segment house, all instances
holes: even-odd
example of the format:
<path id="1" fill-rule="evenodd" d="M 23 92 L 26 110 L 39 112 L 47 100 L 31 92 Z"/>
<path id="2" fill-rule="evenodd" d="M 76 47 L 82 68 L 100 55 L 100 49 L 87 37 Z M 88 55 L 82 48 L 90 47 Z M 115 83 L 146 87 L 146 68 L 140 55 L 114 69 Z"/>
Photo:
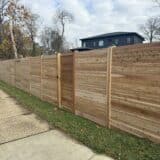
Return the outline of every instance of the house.
<path id="1" fill-rule="evenodd" d="M 72 49 L 72 51 L 84 51 L 86 48 L 86 50 L 93 49 L 106 48 L 114 45 L 116 46 L 120 46 L 131 45 L 139 43 L 144 43 L 142 42 L 146 39 L 139 34 L 135 32 L 113 32 L 115 33 L 110 33 L 98 35 L 81 39 L 82 44 L 82 48 Z"/>

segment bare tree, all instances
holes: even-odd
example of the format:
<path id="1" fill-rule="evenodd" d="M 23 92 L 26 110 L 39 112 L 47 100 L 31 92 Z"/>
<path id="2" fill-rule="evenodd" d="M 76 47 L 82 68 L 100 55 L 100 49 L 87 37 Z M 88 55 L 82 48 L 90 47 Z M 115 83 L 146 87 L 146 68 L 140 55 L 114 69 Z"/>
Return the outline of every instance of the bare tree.
<path id="1" fill-rule="evenodd" d="M 46 27 L 45 27 L 41 34 L 40 39 L 41 37 L 41 42 L 44 48 L 48 50 L 52 49 L 51 48 L 50 46 L 51 42 L 51 36 L 52 28 Z"/>
<path id="2" fill-rule="evenodd" d="M 28 13 L 26 9 L 22 4 L 21 6 L 18 2 L 20 1 L 18 0 L 9 0 L 9 2 L 8 6 L 7 11 L 6 13 L 9 19 L 10 29 L 11 38 L 14 52 L 15 58 L 18 58 L 17 48 L 16 45 L 14 33 L 14 27 L 12 26 L 16 26 L 23 27 L 24 25 L 25 19 L 28 19 L 29 15 L 28 17 Z"/>
<path id="3" fill-rule="evenodd" d="M 62 41 L 62 37 L 57 30 L 51 29 L 53 28 L 45 27 L 41 34 L 41 42 L 46 51 L 50 54 L 52 54 L 56 52 L 61 52 L 62 50 L 64 51 L 69 48 L 66 47 L 68 47 L 66 42 L 64 38 Z M 63 40 L 63 44 L 62 46 L 62 42 Z"/>
<path id="4" fill-rule="evenodd" d="M 30 11 L 28 9 L 28 16 L 25 20 L 26 30 L 27 28 L 27 34 L 28 32 L 30 39 L 31 37 L 32 45 L 32 55 L 35 56 L 36 54 L 36 45 L 35 40 L 37 31 L 38 21 L 39 15 L 35 14 L 34 14 Z"/>
<path id="5" fill-rule="evenodd" d="M 73 15 L 69 12 L 63 9 L 58 9 L 56 12 L 55 16 L 54 17 L 54 23 L 55 27 L 54 29 L 55 33 L 54 31 L 54 36 L 57 37 L 57 36 L 59 37 L 54 39 L 55 40 L 57 39 L 57 44 L 56 41 L 55 42 L 57 45 L 58 43 L 59 49 L 57 48 L 59 52 L 63 52 L 66 45 L 64 44 L 66 43 L 65 38 L 65 31 L 67 23 L 72 23 L 70 22 L 74 21 L 74 19 Z"/>
<path id="6" fill-rule="evenodd" d="M 149 40 L 150 44 L 151 42 L 152 44 L 153 40 L 156 40 L 160 38 L 160 31 L 159 33 L 160 25 L 160 18 L 158 17 L 153 17 L 151 18 L 150 18 L 147 20 L 145 24 L 140 27 L 142 32 L 143 32 L 144 35 L 147 40 Z"/>
<path id="7" fill-rule="evenodd" d="M 73 21 L 74 19 L 73 15 L 67 11 L 62 9 L 58 9 L 54 18 L 54 21 L 57 25 L 59 31 L 60 29 L 62 38 L 64 38 L 65 29 L 66 23 L 69 23 Z"/>
<path id="8" fill-rule="evenodd" d="M 8 7 L 7 14 L 9 18 L 10 27 L 9 28 L 11 36 L 12 43 L 14 52 L 15 58 L 18 58 L 18 55 L 16 45 L 15 39 L 13 31 L 13 22 L 16 16 L 16 5 L 17 5 L 15 1 L 10 0 L 9 3 Z"/>
<path id="9" fill-rule="evenodd" d="M 63 50 L 64 52 L 64 46 L 65 48 L 64 43 L 65 39 L 59 34 L 60 33 L 54 30 L 52 30 L 51 33 L 51 49 L 55 52 L 61 52 Z M 62 44 L 63 41 L 63 46 Z"/>

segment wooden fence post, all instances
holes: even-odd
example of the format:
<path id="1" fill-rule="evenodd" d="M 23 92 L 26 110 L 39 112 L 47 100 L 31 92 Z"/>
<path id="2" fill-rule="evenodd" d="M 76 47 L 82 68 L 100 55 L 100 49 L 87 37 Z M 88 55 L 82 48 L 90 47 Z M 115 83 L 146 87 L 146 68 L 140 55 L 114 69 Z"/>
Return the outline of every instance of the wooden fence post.
<path id="1" fill-rule="evenodd" d="M 31 57 L 29 57 L 29 93 L 31 96 Z"/>
<path id="2" fill-rule="evenodd" d="M 111 127 L 110 123 L 111 119 L 111 90 L 112 74 L 112 54 L 114 46 L 113 47 L 109 47 L 107 50 L 107 76 L 106 74 L 107 78 L 106 92 L 107 100 L 106 117 L 107 127 L 109 128 Z"/>
<path id="3" fill-rule="evenodd" d="M 14 60 L 14 64 L 15 62 L 14 67 L 14 85 L 16 88 L 16 60 Z"/>
<path id="4" fill-rule="evenodd" d="M 57 55 L 57 74 L 58 88 L 58 94 L 57 92 L 58 96 L 58 107 L 61 108 L 62 107 L 61 104 L 61 55 L 59 52 Z"/>
<path id="5" fill-rule="evenodd" d="M 41 93 L 43 93 L 42 80 L 43 79 L 42 74 L 43 65 L 42 61 L 43 59 L 43 55 L 41 55 L 40 58 L 40 70 L 41 68 L 40 75 L 40 97 L 42 101 L 43 97 L 43 94 Z"/>
<path id="6" fill-rule="evenodd" d="M 75 57 L 75 53 L 73 53 L 73 111 L 74 115 L 76 110 L 75 109 L 75 59 L 76 61 Z"/>

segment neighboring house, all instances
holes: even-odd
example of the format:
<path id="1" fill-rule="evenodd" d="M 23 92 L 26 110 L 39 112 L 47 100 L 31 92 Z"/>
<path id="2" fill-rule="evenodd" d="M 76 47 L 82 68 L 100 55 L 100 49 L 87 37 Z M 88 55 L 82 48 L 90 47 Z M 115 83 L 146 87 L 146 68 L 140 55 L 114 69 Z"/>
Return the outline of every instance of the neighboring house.
<path id="1" fill-rule="evenodd" d="M 139 43 L 143 43 L 144 39 L 145 40 L 142 36 L 135 32 L 113 32 L 115 33 L 110 33 L 94 36 L 86 38 L 81 39 L 82 43 L 82 48 L 72 49 L 72 51 L 81 51 L 87 49 L 85 50 L 93 49 L 106 48 L 114 45 L 116 46 L 120 46 L 131 45 Z"/>

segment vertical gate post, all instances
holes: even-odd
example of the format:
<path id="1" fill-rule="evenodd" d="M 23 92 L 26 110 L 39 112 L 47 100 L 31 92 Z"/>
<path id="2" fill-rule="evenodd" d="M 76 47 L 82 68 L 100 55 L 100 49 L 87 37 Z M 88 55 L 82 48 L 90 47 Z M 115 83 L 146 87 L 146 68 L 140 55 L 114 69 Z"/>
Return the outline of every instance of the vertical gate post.
<path id="1" fill-rule="evenodd" d="M 41 101 L 43 98 L 43 93 L 42 80 L 43 79 L 42 74 L 43 65 L 42 61 L 43 59 L 43 55 L 41 55 L 40 58 L 40 68 L 41 66 L 40 70 L 41 68 L 40 75 L 40 90 L 41 94 L 40 92 L 41 96 L 40 94 Z"/>
<path id="2" fill-rule="evenodd" d="M 73 112 L 75 115 L 75 97 L 76 99 L 75 94 L 75 62 L 76 58 L 75 57 L 75 53 L 73 53 Z"/>
<path id="3" fill-rule="evenodd" d="M 107 127 L 109 128 L 111 127 L 110 123 L 111 119 L 111 91 L 112 75 L 112 55 L 113 49 L 115 46 L 111 47 L 110 46 L 107 50 L 107 72 L 106 77 L 107 75 L 106 79 L 107 79 L 106 89 L 107 103 L 106 108 L 107 106 L 106 111 L 106 119 Z"/>
<path id="4" fill-rule="evenodd" d="M 59 52 L 57 55 L 57 74 L 58 88 L 58 94 L 57 92 L 58 96 L 58 107 L 61 108 L 61 55 Z"/>
<path id="5" fill-rule="evenodd" d="M 14 85 L 16 88 L 16 60 L 14 60 Z"/>
<path id="6" fill-rule="evenodd" d="M 31 57 L 29 57 L 29 93 L 31 96 Z"/>

